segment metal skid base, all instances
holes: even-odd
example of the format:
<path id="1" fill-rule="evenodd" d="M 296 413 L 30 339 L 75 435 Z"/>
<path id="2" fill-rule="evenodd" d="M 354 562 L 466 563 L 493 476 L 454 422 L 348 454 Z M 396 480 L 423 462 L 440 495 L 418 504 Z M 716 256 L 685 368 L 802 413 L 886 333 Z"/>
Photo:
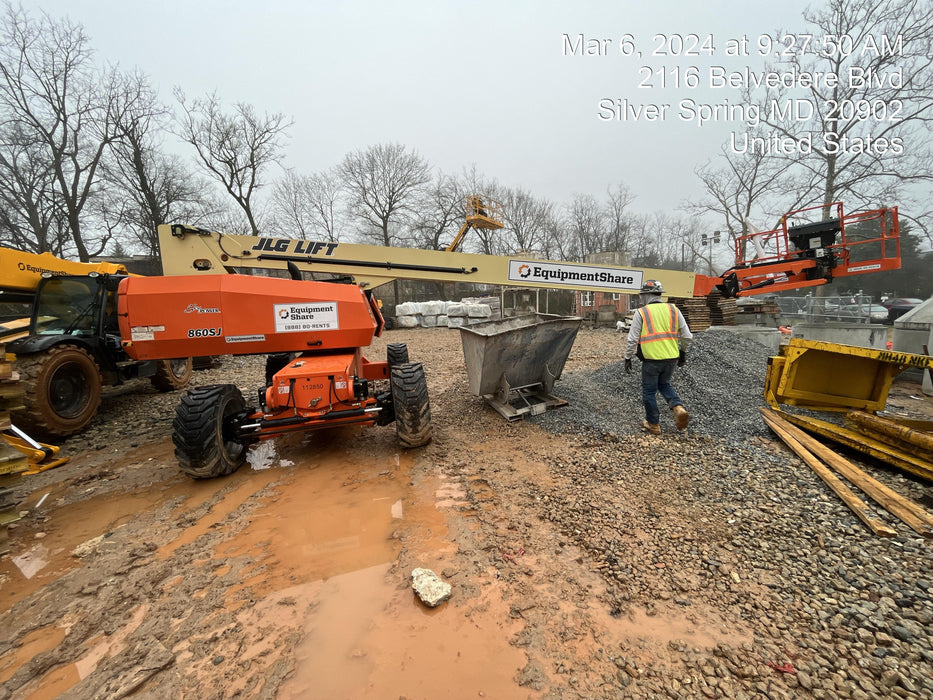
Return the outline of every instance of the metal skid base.
<path id="1" fill-rule="evenodd" d="M 486 401 L 501 415 L 511 422 L 521 420 L 528 415 L 539 415 L 550 409 L 566 406 L 568 402 L 552 395 L 542 383 L 523 387 L 510 388 L 503 381 L 504 386 L 495 394 L 485 396 Z"/>

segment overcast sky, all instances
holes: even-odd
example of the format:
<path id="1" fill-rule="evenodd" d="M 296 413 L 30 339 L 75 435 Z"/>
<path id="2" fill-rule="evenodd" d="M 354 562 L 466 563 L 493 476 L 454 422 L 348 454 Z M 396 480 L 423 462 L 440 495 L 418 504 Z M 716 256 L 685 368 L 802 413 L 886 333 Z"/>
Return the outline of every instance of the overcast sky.
<path id="1" fill-rule="evenodd" d="M 624 182 L 636 196 L 634 211 L 646 213 L 675 208 L 684 198 L 702 194 L 693 169 L 716 155 L 731 130 L 745 131 L 739 122 L 714 122 L 701 127 L 680 119 L 679 103 L 683 98 L 712 104 L 740 102 L 737 90 L 639 88 L 641 66 L 685 72 L 694 65 L 704 73 L 711 63 L 737 69 L 761 65 L 759 57 L 725 57 L 728 40 L 748 36 L 751 54 L 756 36 L 779 29 L 800 29 L 805 2 L 753 3 L 735 0 L 682 1 L 661 3 L 627 0 L 507 2 L 345 2 L 309 0 L 163 0 L 156 2 L 85 0 L 27 0 L 24 6 L 83 24 L 100 59 L 147 72 L 168 104 L 176 85 L 190 98 L 215 91 L 226 105 L 243 100 L 266 112 L 283 112 L 294 120 L 287 148 L 287 165 L 306 175 L 336 165 L 347 152 L 379 143 L 399 142 L 418 152 L 436 167 L 453 174 L 474 165 L 481 174 L 563 204 L 578 192 L 603 197 L 607 187 Z M 599 119 L 598 101 L 626 99 L 634 105 L 671 104 L 663 120 L 630 122 Z M 587 39 L 611 39 L 604 56 L 565 56 L 563 34 L 576 39 L 581 32 Z M 701 56 L 650 56 L 660 46 L 679 52 L 678 35 Z M 714 56 L 709 57 L 690 35 L 713 39 Z M 642 54 L 623 57 L 619 42 L 628 33 L 635 41 L 626 47 Z M 673 37 L 669 45 L 655 35 Z"/>

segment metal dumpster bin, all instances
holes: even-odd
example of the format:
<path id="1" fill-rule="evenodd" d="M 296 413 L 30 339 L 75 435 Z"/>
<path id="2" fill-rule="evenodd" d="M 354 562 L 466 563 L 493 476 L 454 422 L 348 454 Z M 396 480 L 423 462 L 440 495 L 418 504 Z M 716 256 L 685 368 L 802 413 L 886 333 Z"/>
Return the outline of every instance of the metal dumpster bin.
<path id="1" fill-rule="evenodd" d="M 511 421 L 542 413 L 550 408 L 566 405 L 566 401 L 550 395 L 554 382 L 559 378 L 583 320 L 579 317 L 569 317 L 541 314 L 530 314 L 497 321 L 484 322 L 460 328 L 463 351 L 471 393 L 482 396 L 502 415 Z"/>

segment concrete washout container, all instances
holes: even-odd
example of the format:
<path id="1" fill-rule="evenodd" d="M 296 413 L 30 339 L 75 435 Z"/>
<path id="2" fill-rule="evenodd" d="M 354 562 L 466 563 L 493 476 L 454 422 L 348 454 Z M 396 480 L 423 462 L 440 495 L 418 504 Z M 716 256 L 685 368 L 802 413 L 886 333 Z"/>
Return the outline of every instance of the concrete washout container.
<path id="1" fill-rule="evenodd" d="M 484 397 L 498 412 L 509 420 L 517 420 L 527 415 L 536 415 L 567 402 L 550 395 L 553 384 L 560 376 L 583 320 L 579 317 L 568 317 L 543 314 L 529 314 L 496 321 L 484 322 L 460 328 L 465 363 L 471 392 L 475 395 Z"/>

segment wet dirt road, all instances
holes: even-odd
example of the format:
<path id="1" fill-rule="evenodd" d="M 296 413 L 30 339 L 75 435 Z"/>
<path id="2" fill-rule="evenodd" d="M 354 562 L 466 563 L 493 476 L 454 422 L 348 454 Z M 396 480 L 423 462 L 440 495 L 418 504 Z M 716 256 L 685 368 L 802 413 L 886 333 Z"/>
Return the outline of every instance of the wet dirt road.
<path id="1" fill-rule="evenodd" d="M 0 604 L 5 612 L 30 596 L 37 601 L 18 614 L 24 617 L 53 599 L 59 614 L 44 609 L 36 621 L 14 617 L 15 625 L 29 628 L 16 649 L 0 658 L 0 680 L 15 698 L 118 696 L 134 690 L 150 697 L 181 697 L 197 686 L 211 697 L 262 696 L 286 698 L 441 697 L 454 686 L 467 697 L 509 697 L 524 658 L 508 641 L 516 626 L 492 583 L 476 596 L 469 615 L 451 605 L 429 610 L 414 597 L 399 558 L 442 572 L 455 548 L 447 530 L 447 512 L 466 507 L 461 486 L 439 474 L 413 474 L 416 455 L 400 453 L 388 429 L 375 436 L 362 429 L 348 429 L 260 444 L 250 455 L 250 464 L 229 478 L 199 482 L 171 474 L 132 493 L 112 493 L 57 507 L 61 497 L 54 488 L 33 494 L 21 508 L 46 513 L 39 539 L 0 562 Z M 171 461 L 171 444 L 164 442 L 126 454 L 127 461 L 99 464 L 98 474 Z M 118 678 L 100 682 L 104 670 Z"/>
<path id="2" fill-rule="evenodd" d="M 0 698 L 189 697 L 193 691 L 203 698 L 541 698 L 546 688 L 599 687 L 617 671 L 610 651 L 628 643 L 633 657 L 657 658 L 675 637 L 709 645 L 727 633 L 703 630 L 682 614 L 612 618 L 603 580 L 587 558 L 529 506 L 526 484 L 548 484 L 548 460 L 573 458 L 575 444 L 525 423 L 509 424 L 469 393 L 458 335 L 445 331 L 391 333 L 388 342 L 408 342 L 414 360 L 425 358 L 434 425 L 434 442 L 418 451 L 400 452 L 392 428 L 350 428 L 276 440 L 253 448 L 249 466 L 226 478 L 195 482 L 177 472 L 170 439 L 171 413 L 153 414 L 146 396 L 125 392 L 104 408 L 104 433 L 64 467 L 33 477 L 21 509 L 26 515 L 11 532 L 12 556 L 0 559 L 0 622 L 9 641 L 0 646 Z M 409 588 L 412 568 L 429 567 L 453 586 L 452 599 L 435 610 L 424 607 Z M 579 338 L 567 367 L 598 365 L 615 358 L 616 349 L 599 336 Z M 133 421 L 160 421 L 153 441 L 144 435 L 131 447 L 110 427 Z M 231 381 L 229 364 L 199 383 Z M 386 339 L 379 339 L 367 355 L 383 357 Z M 262 378 L 261 357 L 251 371 Z"/>
<path id="3" fill-rule="evenodd" d="M 517 698 L 526 699 L 650 697 L 676 686 L 685 698 L 699 677 L 722 698 L 743 682 L 760 684 L 776 696 L 793 696 L 796 686 L 762 662 L 774 646 L 761 621 L 729 600 L 770 600 L 767 572 L 746 568 L 741 575 L 711 578 L 706 570 L 672 571 L 684 542 L 732 562 L 715 540 L 712 511 L 681 495 L 696 493 L 688 471 L 625 475 L 618 482 L 590 479 L 583 490 L 574 481 L 608 459 L 624 462 L 630 451 L 642 454 L 658 448 L 649 436 L 633 435 L 618 443 L 583 435 L 550 433 L 530 421 L 508 423 L 470 393 L 457 334 L 441 330 L 392 332 L 387 341 L 408 343 L 413 360 L 425 362 L 434 427 L 433 443 L 415 451 L 399 451 L 393 427 L 351 428 L 275 440 L 252 451 L 251 464 L 224 478 L 196 482 L 178 473 L 170 438 L 171 411 L 154 411 L 152 394 L 123 393 L 104 408 L 105 427 L 64 466 L 28 479 L 21 520 L 11 532 L 11 556 L 0 558 L 0 700 L 52 698 L 401 698 Z M 637 568 L 639 588 L 629 602 L 602 562 L 578 545 L 622 527 L 631 551 L 619 565 Z M 618 337 L 611 332 L 578 335 L 565 372 L 619 361 Z M 411 570 L 430 567 L 454 588 L 451 599 L 436 609 L 426 608 L 411 591 Z M 247 391 L 263 372 L 261 357 L 251 366 L 229 363 L 198 383 L 237 381 L 230 373 L 247 372 L 241 387 Z M 721 681 L 723 644 L 739 651 L 741 680 Z M 573 513 L 607 515 L 591 532 L 574 531 Z M 366 354 L 384 358 L 386 339 L 380 339 Z M 702 451 L 709 447 L 698 437 L 690 444 Z"/>

